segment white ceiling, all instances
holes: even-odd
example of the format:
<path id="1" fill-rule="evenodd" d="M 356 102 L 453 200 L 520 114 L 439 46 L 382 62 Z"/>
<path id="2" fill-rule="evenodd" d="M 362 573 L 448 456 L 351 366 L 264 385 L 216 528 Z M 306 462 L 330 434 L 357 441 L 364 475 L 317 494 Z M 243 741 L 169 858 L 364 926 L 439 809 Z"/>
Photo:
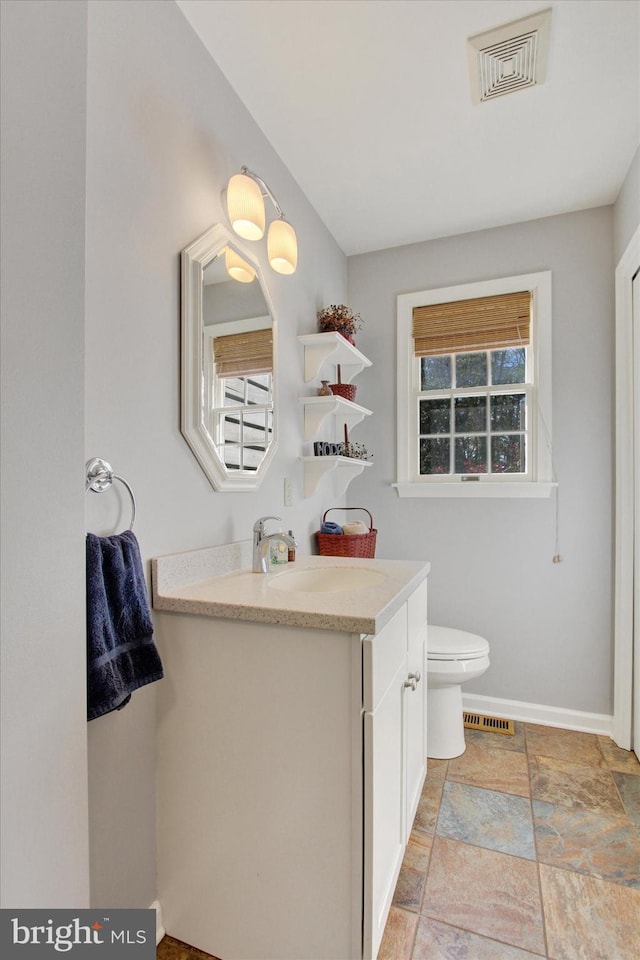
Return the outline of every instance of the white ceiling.
<path id="1" fill-rule="evenodd" d="M 176 0 L 189 21 L 345 253 L 350 255 L 614 202 L 640 139 L 640 3 L 636 0 L 276 0 Z M 471 102 L 466 52 L 466 38 L 549 7 L 553 8 L 546 83 L 475 106 Z M 270 183 L 286 212 L 288 204 L 275 183 Z M 239 160 L 251 168 L 251 156 Z"/>

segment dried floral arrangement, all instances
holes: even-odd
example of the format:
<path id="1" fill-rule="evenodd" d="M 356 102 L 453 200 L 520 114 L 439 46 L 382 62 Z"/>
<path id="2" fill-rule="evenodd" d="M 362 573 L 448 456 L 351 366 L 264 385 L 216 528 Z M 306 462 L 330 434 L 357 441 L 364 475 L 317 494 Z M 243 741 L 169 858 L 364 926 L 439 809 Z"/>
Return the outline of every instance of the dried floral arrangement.
<path id="1" fill-rule="evenodd" d="M 369 453 L 365 445 L 356 443 L 348 442 L 347 444 L 343 444 L 343 455 L 356 459 L 367 460 L 373 459 Z"/>
<path id="2" fill-rule="evenodd" d="M 321 332 L 335 331 L 340 333 L 347 338 L 352 337 L 362 328 L 363 324 L 361 316 L 353 311 L 345 305 L 331 305 L 317 312 L 318 327 Z"/>

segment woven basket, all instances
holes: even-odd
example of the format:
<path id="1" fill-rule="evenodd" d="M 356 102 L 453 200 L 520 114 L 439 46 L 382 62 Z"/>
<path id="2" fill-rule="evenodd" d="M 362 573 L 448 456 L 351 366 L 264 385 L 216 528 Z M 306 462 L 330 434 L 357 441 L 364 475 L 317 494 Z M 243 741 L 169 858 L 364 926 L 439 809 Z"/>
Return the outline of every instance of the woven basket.
<path id="1" fill-rule="evenodd" d="M 336 383 L 329 386 L 334 395 L 340 396 L 349 401 L 354 402 L 356 394 L 357 385 L 346 383 Z"/>
<path id="2" fill-rule="evenodd" d="M 324 522 L 330 510 L 361 510 L 368 514 L 370 528 L 368 533 L 351 535 L 339 534 L 327 534 L 317 531 L 316 536 L 319 554 L 327 556 L 335 556 L 369 558 L 374 558 L 375 552 L 377 530 L 373 528 L 373 521 L 371 513 L 366 508 L 356 507 L 342 507 L 340 508 L 329 508 L 323 515 L 322 521 Z"/>

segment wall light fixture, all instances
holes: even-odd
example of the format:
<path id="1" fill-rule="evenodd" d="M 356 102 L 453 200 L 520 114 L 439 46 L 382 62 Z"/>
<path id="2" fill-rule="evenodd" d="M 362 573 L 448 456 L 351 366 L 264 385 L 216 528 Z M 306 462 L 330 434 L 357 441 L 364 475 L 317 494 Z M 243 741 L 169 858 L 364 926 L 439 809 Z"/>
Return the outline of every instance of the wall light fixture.
<path id="1" fill-rule="evenodd" d="M 263 179 L 243 166 L 240 173 L 231 176 L 226 191 L 226 201 L 228 216 L 233 230 L 244 239 L 259 240 L 264 236 L 266 217 L 264 198 L 268 196 L 278 216 L 269 225 L 267 237 L 267 250 L 269 262 L 274 270 L 282 274 L 293 274 L 297 266 L 297 239 L 294 229 L 286 219 L 276 198 Z"/>
<path id="2" fill-rule="evenodd" d="M 249 283 L 253 281 L 256 275 L 256 270 L 231 247 L 226 247 L 225 252 L 225 264 L 228 275 L 238 281 L 244 283 Z"/>

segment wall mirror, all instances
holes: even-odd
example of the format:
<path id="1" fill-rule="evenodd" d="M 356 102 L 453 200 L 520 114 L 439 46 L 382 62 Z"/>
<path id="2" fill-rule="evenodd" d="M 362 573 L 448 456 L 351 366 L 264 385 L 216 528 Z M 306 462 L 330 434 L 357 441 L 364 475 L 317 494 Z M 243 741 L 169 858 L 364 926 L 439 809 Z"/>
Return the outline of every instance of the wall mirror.
<path id="1" fill-rule="evenodd" d="M 276 320 L 259 264 L 223 225 L 217 224 L 182 251 L 181 381 L 181 431 L 215 490 L 237 491 L 257 489 L 275 452 L 277 442 L 276 375 Z"/>

